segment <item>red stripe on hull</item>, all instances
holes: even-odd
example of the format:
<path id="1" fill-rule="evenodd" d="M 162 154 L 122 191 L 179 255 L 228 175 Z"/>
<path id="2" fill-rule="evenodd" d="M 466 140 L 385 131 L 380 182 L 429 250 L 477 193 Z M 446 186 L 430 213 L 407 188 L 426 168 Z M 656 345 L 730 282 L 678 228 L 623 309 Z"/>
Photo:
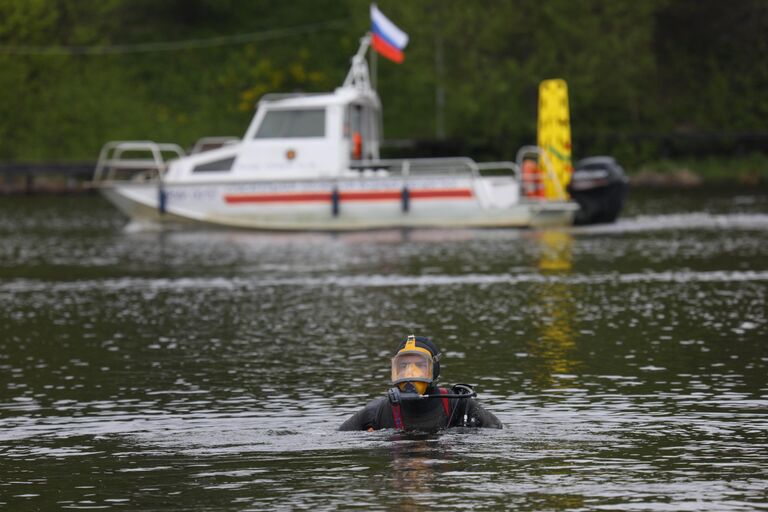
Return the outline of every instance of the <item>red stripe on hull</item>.
<path id="1" fill-rule="evenodd" d="M 297 193 L 295 194 L 257 194 L 227 195 L 224 196 L 225 201 L 230 204 L 237 203 L 257 203 L 280 202 L 306 202 L 321 201 L 326 202 L 331 200 L 331 193 Z"/>
<path id="2" fill-rule="evenodd" d="M 376 201 L 399 200 L 401 197 L 401 191 L 395 190 L 391 190 L 389 191 L 367 191 L 345 192 L 340 192 L 340 201 Z"/>
<path id="3" fill-rule="evenodd" d="M 416 199 L 425 198 L 423 199 L 434 198 L 473 198 L 473 192 L 469 189 L 436 189 L 432 190 L 428 189 L 423 190 L 414 190 L 410 192 L 411 198 Z"/>
<path id="4" fill-rule="evenodd" d="M 316 193 L 299 193 L 245 194 L 237 195 L 229 194 L 224 196 L 225 202 L 229 204 L 248 203 L 278 203 L 309 202 L 330 202 L 332 198 L 331 193 L 320 192 Z M 346 191 L 339 194 L 339 201 L 398 201 L 402 199 L 402 190 L 382 190 L 380 191 Z M 422 189 L 409 191 L 410 199 L 469 199 L 473 197 L 473 192 L 469 189 Z"/>

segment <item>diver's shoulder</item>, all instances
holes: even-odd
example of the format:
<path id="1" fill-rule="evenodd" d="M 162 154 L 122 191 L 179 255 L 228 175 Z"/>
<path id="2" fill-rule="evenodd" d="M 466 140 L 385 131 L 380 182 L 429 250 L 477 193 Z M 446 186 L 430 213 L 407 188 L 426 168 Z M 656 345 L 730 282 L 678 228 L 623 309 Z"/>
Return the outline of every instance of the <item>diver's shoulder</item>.
<path id="1" fill-rule="evenodd" d="M 364 409 L 377 409 L 387 404 L 389 399 L 385 396 L 381 396 L 372 399 L 368 401 L 364 407 Z"/>
<path id="2" fill-rule="evenodd" d="M 377 429 L 379 428 L 380 419 L 383 413 L 383 408 L 386 402 L 386 397 L 380 397 L 371 400 L 358 410 L 339 427 L 339 430 L 345 431 L 354 430 L 366 430 L 370 427 Z"/>
<path id="3" fill-rule="evenodd" d="M 470 411 L 469 413 L 471 417 L 475 418 L 481 427 L 490 428 L 496 428 L 500 429 L 504 426 L 495 414 L 494 414 L 475 399 L 470 399 L 469 407 Z"/>

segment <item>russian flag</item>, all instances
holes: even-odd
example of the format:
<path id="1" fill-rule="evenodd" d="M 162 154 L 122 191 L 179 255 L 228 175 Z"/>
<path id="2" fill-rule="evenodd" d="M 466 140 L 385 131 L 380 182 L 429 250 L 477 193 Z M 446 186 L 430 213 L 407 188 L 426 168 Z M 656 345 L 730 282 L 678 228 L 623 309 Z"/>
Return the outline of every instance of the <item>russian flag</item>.
<path id="1" fill-rule="evenodd" d="M 408 43 L 408 35 L 400 29 L 393 23 L 382 13 L 378 9 L 374 3 L 370 7 L 372 27 L 372 45 L 373 49 L 386 58 L 397 63 L 402 63 L 404 59 L 404 55 L 403 51 Z"/>

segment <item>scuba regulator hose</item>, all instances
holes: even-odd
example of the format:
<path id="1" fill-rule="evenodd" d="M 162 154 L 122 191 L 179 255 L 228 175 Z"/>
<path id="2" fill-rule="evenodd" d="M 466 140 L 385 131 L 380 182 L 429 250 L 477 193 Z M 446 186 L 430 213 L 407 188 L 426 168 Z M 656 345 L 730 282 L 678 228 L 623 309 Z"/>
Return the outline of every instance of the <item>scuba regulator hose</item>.
<path id="1" fill-rule="evenodd" d="M 402 392 L 397 385 L 392 387 L 388 390 L 389 401 L 395 405 L 404 401 L 410 401 L 434 398 L 448 398 L 465 399 L 477 397 L 477 394 L 472 387 L 466 384 L 455 384 L 451 389 L 452 393 L 423 395 L 416 392 Z"/>

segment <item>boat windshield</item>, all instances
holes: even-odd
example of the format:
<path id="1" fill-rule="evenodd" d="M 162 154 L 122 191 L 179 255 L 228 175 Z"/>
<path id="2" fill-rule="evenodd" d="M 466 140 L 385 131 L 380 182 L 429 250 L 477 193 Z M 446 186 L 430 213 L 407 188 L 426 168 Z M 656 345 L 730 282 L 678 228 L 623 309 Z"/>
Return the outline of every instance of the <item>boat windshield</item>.
<path id="1" fill-rule="evenodd" d="M 267 111 L 256 133 L 255 138 L 298 138 L 325 137 L 325 109 L 321 108 L 314 109 L 274 110 Z"/>

